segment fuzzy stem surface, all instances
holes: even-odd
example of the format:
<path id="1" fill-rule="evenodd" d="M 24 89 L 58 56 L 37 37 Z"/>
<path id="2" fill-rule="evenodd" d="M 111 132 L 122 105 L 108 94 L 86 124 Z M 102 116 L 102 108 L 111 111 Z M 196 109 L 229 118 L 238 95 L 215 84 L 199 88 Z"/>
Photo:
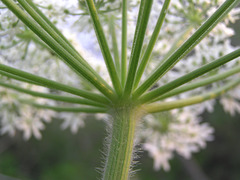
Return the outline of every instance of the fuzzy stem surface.
<path id="1" fill-rule="evenodd" d="M 137 122 L 139 118 L 139 110 L 138 108 L 126 107 L 127 106 L 119 108 L 113 110 L 112 114 L 113 120 L 111 130 L 110 143 L 108 151 L 107 158 L 104 171 L 103 179 L 106 180 L 125 180 L 129 179 L 129 173 L 131 164 L 134 145 L 134 138 L 136 126 Z"/>

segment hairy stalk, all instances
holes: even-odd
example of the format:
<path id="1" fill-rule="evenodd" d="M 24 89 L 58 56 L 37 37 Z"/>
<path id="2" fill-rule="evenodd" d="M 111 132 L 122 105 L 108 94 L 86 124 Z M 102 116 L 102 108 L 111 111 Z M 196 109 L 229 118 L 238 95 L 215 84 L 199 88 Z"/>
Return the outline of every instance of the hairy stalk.
<path id="1" fill-rule="evenodd" d="M 128 106 L 124 106 L 124 107 L 114 109 L 112 113 L 113 120 L 111 130 L 110 144 L 107 156 L 107 158 L 105 166 L 103 179 L 106 180 L 126 180 L 129 178 L 129 174 L 132 158 L 133 149 L 134 145 L 134 138 L 136 125 L 139 118 L 140 118 L 139 113 L 139 109 L 137 108 L 133 108 Z"/>

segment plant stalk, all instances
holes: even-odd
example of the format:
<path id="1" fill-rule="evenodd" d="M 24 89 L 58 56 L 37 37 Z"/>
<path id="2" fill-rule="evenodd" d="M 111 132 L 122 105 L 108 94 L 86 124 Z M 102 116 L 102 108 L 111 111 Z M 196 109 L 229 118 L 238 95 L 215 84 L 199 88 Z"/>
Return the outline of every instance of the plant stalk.
<path id="1" fill-rule="evenodd" d="M 139 115 L 139 111 L 140 110 L 126 106 L 120 108 L 114 109 L 112 114 L 113 120 L 112 124 L 111 131 L 110 143 L 108 151 L 107 158 L 105 165 L 103 179 L 106 180 L 125 180 L 129 179 L 129 173 L 131 165 L 133 151 L 134 145 L 134 140 L 135 130 L 137 122 Z"/>

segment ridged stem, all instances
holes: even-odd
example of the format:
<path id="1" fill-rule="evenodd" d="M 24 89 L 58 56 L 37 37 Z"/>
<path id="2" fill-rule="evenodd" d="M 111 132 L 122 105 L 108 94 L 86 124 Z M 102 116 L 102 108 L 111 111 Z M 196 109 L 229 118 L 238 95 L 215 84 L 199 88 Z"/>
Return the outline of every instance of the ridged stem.
<path id="1" fill-rule="evenodd" d="M 117 72 L 120 78 L 120 70 L 121 72 L 120 68 L 121 70 L 120 63 L 119 52 L 117 39 L 115 23 L 115 19 L 114 15 L 111 15 L 109 21 L 109 30 L 111 35 L 112 43 L 112 49 L 114 57 L 114 60 Z"/>
<path id="2" fill-rule="evenodd" d="M 230 11 L 232 9 L 238 5 L 240 1 L 240 0 L 226 0 L 213 14 L 209 19 L 202 24 L 196 32 L 177 49 L 162 65 L 157 67 L 155 71 L 134 91 L 133 96 L 138 97 L 139 97 L 145 92 L 153 86 L 157 81 L 159 79 L 165 74 L 180 60 L 184 57 L 202 40 Z"/>
<path id="3" fill-rule="evenodd" d="M 106 113 L 107 111 L 107 109 L 106 108 L 94 107 L 73 107 L 57 106 L 53 106 L 45 104 L 40 104 L 32 102 L 32 100 L 19 99 L 20 102 L 26 104 L 30 105 L 34 107 L 42 109 L 46 109 L 58 112 L 64 112 L 81 113 L 79 112 L 86 113 Z"/>
<path id="4" fill-rule="evenodd" d="M 104 107 L 104 105 L 100 103 L 90 100 L 73 96 L 67 96 L 55 94 L 48 93 L 44 93 L 30 90 L 22 87 L 10 84 L 0 81 L 0 86 L 1 86 L 23 93 L 33 96 L 41 98 L 51 99 L 53 100 L 65 102 L 69 103 L 73 103 L 85 105 L 95 106 L 100 107 Z"/>
<path id="5" fill-rule="evenodd" d="M 106 180 L 125 180 L 129 179 L 129 172 L 132 159 L 132 155 L 134 146 L 134 141 L 135 129 L 139 115 L 139 111 L 136 109 L 129 107 L 126 107 L 128 106 L 120 108 L 114 109 L 112 113 L 113 121 L 111 132 L 110 143 L 109 150 L 107 156 L 107 160 L 105 166 L 103 179 Z"/>
<path id="6" fill-rule="evenodd" d="M 157 101 L 167 98 L 172 96 L 177 95 L 184 92 L 192 90 L 196 88 L 210 84 L 220 80 L 222 80 L 226 78 L 235 74 L 240 73 L 240 65 L 236 66 L 236 67 L 224 72 L 222 72 L 200 80 L 192 82 L 192 83 L 184 85 L 169 92 L 165 94 L 154 100 L 154 102 Z"/>
<path id="7" fill-rule="evenodd" d="M 121 81 L 123 87 L 124 85 L 126 80 L 127 72 L 127 0 L 122 0 L 122 40 L 121 44 L 122 42 L 121 51 Z"/>
<path id="8" fill-rule="evenodd" d="M 118 76 L 110 50 L 108 44 L 103 28 L 99 18 L 98 13 L 93 0 L 85 0 L 88 7 L 89 13 L 93 22 L 95 33 L 97 37 L 98 41 L 103 57 L 112 82 L 113 86 L 115 90 L 118 95 L 121 95 L 122 91 L 122 88 L 120 82 L 119 76 Z"/>
<path id="9" fill-rule="evenodd" d="M 219 88 L 210 92 L 200 95 L 194 96 L 189 98 L 166 102 L 157 103 L 153 103 L 145 106 L 145 108 L 146 112 L 151 113 L 155 113 L 169 110 L 173 109 L 180 108 L 191 105 L 200 103 L 208 100 L 213 99 L 223 94 L 227 91 L 235 87 L 240 84 L 240 79 L 237 80 L 233 81 L 232 81 L 227 84 L 226 85 Z"/>

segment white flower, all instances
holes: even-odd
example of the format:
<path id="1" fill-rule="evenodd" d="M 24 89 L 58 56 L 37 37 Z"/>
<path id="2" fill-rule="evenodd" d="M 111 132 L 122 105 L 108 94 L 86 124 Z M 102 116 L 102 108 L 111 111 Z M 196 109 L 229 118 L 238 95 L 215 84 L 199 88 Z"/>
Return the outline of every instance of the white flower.
<path id="1" fill-rule="evenodd" d="M 143 127 L 140 133 L 142 138 L 145 142 L 144 145 L 144 149 L 148 151 L 150 155 L 154 160 L 154 166 L 158 171 L 162 166 L 164 170 L 169 170 L 169 166 L 168 161 L 173 157 L 173 153 L 176 152 L 180 155 L 186 158 L 190 158 L 192 153 L 197 152 L 202 148 L 206 147 L 206 142 L 213 140 L 213 135 L 212 137 L 213 129 L 206 123 L 201 123 L 198 117 L 186 109 L 182 109 L 181 111 L 177 110 L 171 112 L 160 113 L 153 115 L 147 115 L 144 119 Z"/>
<path id="2" fill-rule="evenodd" d="M 42 136 L 41 135 L 40 130 L 43 130 L 45 127 L 43 123 L 40 118 L 33 113 L 33 109 L 28 106 L 27 106 L 20 112 L 20 116 L 19 121 L 17 125 L 17 128 L 22 131 L 23 131 L 24 135 L 23 136 L 25 140 L 27 140 L 32 136 L 30 135 L 34 135 L 36 139 L 41 139 Z"/>
<path id="3" fill-rule="evenodd" d="M 12 113 L 10 113 L 10 112 L 6 110 L 2 110 L 0 117 L 1 119 L 1 130 L 0 128 L 1 135 L 6 134 L 7 134 L 13 137 L 14 136 L 16 132 L 17 118 L 16 114 Z"/>
<path id="4" fill-rule="evenodd" d="M 76 134 L 77 133 L 79 128 L 82 127 L 84 127 L 84 119 L 86 118 L 87 114 L 83 113 L 79 114 L 75 113 L 60 113 L 60 114 L 59 118 L 63 119 L 64 122 L 62 123 L 61 128 L 64 129 L 68 128 L 69 127 L 72 133 Z"/>
<path id="5" fill-rule="evenodd" d="M 149 143 L 145 143 L 144 145 L 143 143 L 143 149 L 148 151 L 150 155 L 154 160 L 154 169 L 156 170 L 160 170 L 158 169 L 162 168 L 166 171 L 170 170 L 169 159 L 171 159 L 173 155 L 168 151 L 161 151 L 161 149 L 159 149 L 154 145 Z"/>
<path id="6" fill-rule="evenodd" d="M 225 111 L 229 113 L 230 113 L 231 116 L 233 116 L 237 113 L 239 113 L 240 115 L 240 102 L 230 97 L 231 98 L 223 97 L 220 100 L 221 104 L 222 104 Z"/>

